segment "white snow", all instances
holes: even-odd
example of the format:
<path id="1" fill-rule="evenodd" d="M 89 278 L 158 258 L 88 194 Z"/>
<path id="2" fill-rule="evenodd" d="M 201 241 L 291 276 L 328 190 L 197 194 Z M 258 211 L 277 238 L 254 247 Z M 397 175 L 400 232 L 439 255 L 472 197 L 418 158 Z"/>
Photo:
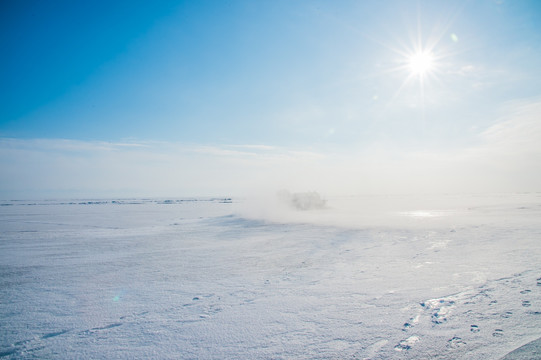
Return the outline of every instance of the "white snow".
<path id="1" fill-rule="evenodd" d="M 297 358 L 304 359 L 496 359 L 519 346 L 541 337 L 541 194 L 478 195 L 417 197 L 409 196 L 378 196 L 326 198 L 326 207 L 299 211 L 273 200 L 215 199 L 122 199 L 51 201 L 0 201 L 0 355 L 1 359 L 38 358 L 273 359 Z"/>

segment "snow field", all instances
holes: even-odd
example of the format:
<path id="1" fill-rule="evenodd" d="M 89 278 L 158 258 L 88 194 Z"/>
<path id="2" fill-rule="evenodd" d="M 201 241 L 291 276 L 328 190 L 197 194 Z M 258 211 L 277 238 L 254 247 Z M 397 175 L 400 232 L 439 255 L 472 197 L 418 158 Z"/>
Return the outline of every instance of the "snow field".
<path id="1" fill-rule="evenodd" d="M 413 207 L 402 206 L 387 219 L 383 215 L 390 207 L 371 215 L 363 209 L 353 213 L 340 207 L 345 199 L 328 199 L 328 208 L 305 212 L 281 213 L 282 218 L 247 216 L 241 200 L 206 199 L 167 202 L 158 200 L 85 202 L 15 203 L 0 207 L 0 282 L 0 358 L 146 358 L 221 359 L 225 358 L 376 359 L 495 359 L 541 335 L 541 202 L 538 196 L 515 195 L 486 199 L 479 206 Z"/>

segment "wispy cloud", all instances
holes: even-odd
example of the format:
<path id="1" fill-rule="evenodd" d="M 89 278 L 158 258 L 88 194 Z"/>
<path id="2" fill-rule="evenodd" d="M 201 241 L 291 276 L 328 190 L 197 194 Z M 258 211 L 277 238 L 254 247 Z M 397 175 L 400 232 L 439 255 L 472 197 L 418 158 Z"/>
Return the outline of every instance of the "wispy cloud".
<path id="1" fill-rule="evenodd" d="M 321 155 L 314 153 L 261 145 L 241 145 L 204 146 L 165 142 L 126 142 L 120 143 L 96 141 L 82 141 L 59 139 L 0 139 L 0 165 L 3 171 L 0 175 L 1 196 L 5 198 L 55 196 L 174 196 L 243 194 L 249 189 L 268 186 L 280 182 L 282 177 L 288 178 L 295 168 L 309 165 Z"/>
<path id="2" fill-rule="evenodd" d="M 243 145 L 230 145 L 230 147 L 237 148 L 246 149 L 250 149 L 264 151 L 271 151 L 276 149 L 276 147 L 274 146 L 265 145 L 257 144 L 259 145 L 251 144 L 245 144 Z"/>
<path id="3" fill-rule="evenodd" d="M 388 143 L 377 142 L 356 150 L 344 148 L 329 152 L 261 145 L 245 144 L 203 146 L 166 142 L 124 142 L 82 141 L 58 139 L 0 139 L 0 185 L 2 198 L 57 196 L 140 196 L 239 195 L 262 190 L 274 191 L 281 188 L 288 188 L 294 191 L 318 190 L 325 194 L 359 194 L 373 193 L 541 191 L 541 98 L 507 104 L 503 115 L 495 124 L 479 134 L 475 144 L 465 147 L 444 150 L 408 151 Z"/>

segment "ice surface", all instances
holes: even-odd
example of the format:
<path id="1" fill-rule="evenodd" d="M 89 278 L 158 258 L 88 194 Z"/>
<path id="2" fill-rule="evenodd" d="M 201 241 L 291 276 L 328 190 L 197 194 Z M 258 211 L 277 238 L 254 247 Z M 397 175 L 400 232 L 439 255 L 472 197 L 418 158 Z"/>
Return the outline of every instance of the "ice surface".
<path id="1" fill-rule="evenodd" d="M 0 211 L 0 358 L 92 358 L 277 359 L 284 358 L 319 359 L 495 359 L 541 336 L 541 194 L 510 194 L 426 197 L 350 197 L 326 199 L 326 208 L 304 211 L 282 208 L 274 200 L 214 199 L 160 199 L 40 201 L 1 201 Z"/>

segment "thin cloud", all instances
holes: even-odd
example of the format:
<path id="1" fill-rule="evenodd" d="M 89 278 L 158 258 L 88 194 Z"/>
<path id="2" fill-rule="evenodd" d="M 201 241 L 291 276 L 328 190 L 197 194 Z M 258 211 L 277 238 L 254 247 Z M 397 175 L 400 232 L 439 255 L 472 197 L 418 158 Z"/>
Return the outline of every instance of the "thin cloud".
<path id="1" fill-rule="evenodd" d="M 0 139 L 0 185 L 3 198 L 83 195 L 92 197 L 111 196 L 186 196 L 209 195 L 241 195 L 265 191 L 270 192 L 285 188 L 295 191 L 319 191 L 323 194 L 447 193 L 468 192 L 498 192 L 541 191 L 541 98 L 506 104 L 504 115 L 495 124 L 479 134 L 475 145 L 447 150 L 408 151 L 388 143 L 378 142 L 355 151 L 345 148 L 329 152 L 321 152 L 261 145 L 239 145 L 205 146 L 166 142 L 94 142 L 56 139 Z"/>

